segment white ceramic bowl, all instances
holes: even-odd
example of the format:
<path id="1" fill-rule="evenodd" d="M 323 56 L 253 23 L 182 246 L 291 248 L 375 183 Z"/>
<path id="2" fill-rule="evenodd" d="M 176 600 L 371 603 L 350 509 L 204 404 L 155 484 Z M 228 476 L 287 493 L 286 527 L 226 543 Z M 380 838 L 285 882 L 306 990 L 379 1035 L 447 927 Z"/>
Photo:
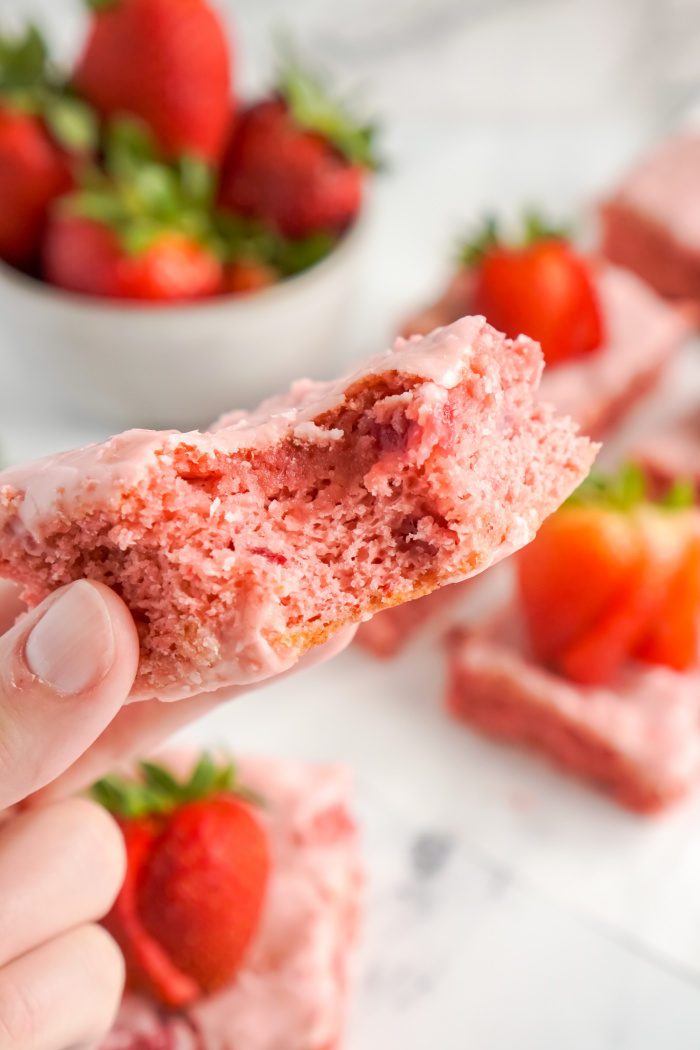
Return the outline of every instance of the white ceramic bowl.
<path id="1" fill-rule="evenodd" d="M 330 255 L 312 269 L 261 292 L 244 298 L 227 297 L 189 305 L 160 307 L 112 303 L 66 293 L 31 279 L 0 263 L 0 315 L 25 389 L 48 388 L 59 409 L 96 419 L 116 429 L 135 426 L 189 428 L 206 426 L 225 410 L 255 406 L 264 397 L 283 391 L 293 379 L 303 376 L 320 377 L 328 375 L 328 357 L 352 301 L 366 233 L 367 217 L 363 215 Z"/>

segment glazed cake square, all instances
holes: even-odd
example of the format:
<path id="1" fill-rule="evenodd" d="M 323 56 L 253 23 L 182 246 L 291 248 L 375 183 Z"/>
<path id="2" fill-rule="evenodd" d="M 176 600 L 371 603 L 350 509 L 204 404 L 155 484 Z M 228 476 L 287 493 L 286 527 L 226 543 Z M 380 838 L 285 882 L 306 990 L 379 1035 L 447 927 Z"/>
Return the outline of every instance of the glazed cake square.
<path id="1" fill-rule="evenodd" d="M 491 622 L 475 631 L 457 629 L 448 637 L 449 671 L 446 701 L 447 711 L 457 720 L 495 739 L 517 745 L 544 756 L 564 771 L 596 786 L 621 805 L 643 814 L 658 811 L 686 793 L 695 784 L 700 773 L 700 671 L 682 673 L 663 667 L 631 662 L 611 684 L 592 687 L 579 685 L 539 664 L 532 655 L 518 611 L 513 607 L 499 613 Z"/>
<path id="2" fill-rule="evenodd" d="M 267 830 L 272 862 L 271 877 L 259 929 L 238 973 L 228 987 L 176 1013 L 166 1012 L 145 997 L 127 992 L 115 1025 L 99 1050 L 340 1050 L 344 1027 L 352 951 L 356 938 L 363 882 L 358 835 L 351 810 L 351 784 L 348 772 L 340 767 L 307 765 L 289 761 L 245 760 L 236 763 L 242 782 L 265 800 L 258 814 Z"/>

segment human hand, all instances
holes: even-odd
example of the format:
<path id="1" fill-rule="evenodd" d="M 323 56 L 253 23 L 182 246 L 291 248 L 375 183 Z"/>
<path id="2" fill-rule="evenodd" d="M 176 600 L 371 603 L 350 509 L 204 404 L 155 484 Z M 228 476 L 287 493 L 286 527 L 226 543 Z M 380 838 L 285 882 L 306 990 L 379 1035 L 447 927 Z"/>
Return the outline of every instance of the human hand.
<path id="1" fill-rule="evenodd" d="M 32 803 L 59 798 L 91 781 L 132 754 L 143 751 L 222 701 L 220 693 L 171 704 L 153 701 L 125 706 L 138 665 L 138 640 L 133 621 L 124 603 L 105 586 L 82 580 L 56 592 L 35 609 L 22 615 L 15 588 L 0 581 L 0 1050 L 64 1050 L 97 1042 L 110 1026 L 119 1003 L 123 982 L 123 964 L 117 948 L 97 922 L 109 909 L 124 877 L 122 834 L 104 810 L 83 799 L 55 801 L 18 813 L 10 808 L 32 795 Z M 308 666 L 337 652 L 353 636 L 349 630 L 313 653 L 298 666 Z"/>

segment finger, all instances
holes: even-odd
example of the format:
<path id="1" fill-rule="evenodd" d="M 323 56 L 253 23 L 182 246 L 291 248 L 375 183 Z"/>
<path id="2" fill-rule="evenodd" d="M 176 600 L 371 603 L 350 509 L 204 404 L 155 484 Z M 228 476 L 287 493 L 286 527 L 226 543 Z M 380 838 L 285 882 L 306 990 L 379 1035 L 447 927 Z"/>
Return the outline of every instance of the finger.
<path id="1" fill-rule="evenodd" d="M 125 871 L 124 839 L 116 824 L 103 808 L 86 800 L 70 799 L 17 816 L 0 829 L 0 967 L 40 945 L 71 929 L 100 919 L 110 908 L 119 890 Z"/>
<path id="2" fill-rule="evenodd" d="M 0 809 L 13 804 L 57 777 L 98 737 L 124 703 L 134 680 L 138 661 L 138 640 L 134 623 L 124 603 L 105 586 L 82 580 L 60 589 L 24 617 L 0 639 Z"/>
<path id="3" fill-rule="evenodd" d="M 165 703 L 156 700 L 144 701 L 124 708 L 99 738 L 71 768 L 36 796 L 37 802 L 60 798 L 84 789 L 106 774 L 135 756 L 148 753 L 170 736 L 199 719 L 223 703 L 270 684 L 270 680 L 248 687 L 221 690 L 183 701 Z M 350 643 L 356 631 L 355 626 L 342 629 L 328 641 L 307 653 L 295 667 L 274 679 L 276 681 L 308 669 L 335 656 Z"/>
<path id="4" fill-rule="evenodd" d="M 0 1047 L 9 1050 L 64 1050 L 96 1041 L 109 1030 L 116 1015 L 123 987 L 124 964 L 117 946 L 100 926 L 84 926 L 69 932 L 21 957 L 0 971 Z"/>
<path id="5" fill-rule="evenodd" d="M 0 580 L 0 636 L 12 627 L 17 619 L 26 609 L 26 607 L 20 598 L 20 588 L 15 584 L 10 581 L 4 580 Z"/>

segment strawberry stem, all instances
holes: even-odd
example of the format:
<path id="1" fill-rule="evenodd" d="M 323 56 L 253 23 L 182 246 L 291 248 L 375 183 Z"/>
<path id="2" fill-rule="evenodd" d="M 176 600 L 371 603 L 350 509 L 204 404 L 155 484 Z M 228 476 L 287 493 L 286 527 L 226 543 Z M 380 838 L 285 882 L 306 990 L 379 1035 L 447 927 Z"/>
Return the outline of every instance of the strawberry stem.
<path id="1" fill-rule="evenodd" d="M 323 77 L 316 72 L 305 71 L 289 45 L 283 45 L 277 83 L 277 90 L 286 103 L 295 122 L 302 127 L 323 137 L 351 163 L 372 170 L 377 170 L 382 166 L 375 148 L 378 129 L 376 124 L 360 122 L 345 103 L 333 98 Z"/>
<path id="2" fill-rule="evenodd" d="M 528 247 L 542 240 L 570 240 L 572 235 L 571 229 L 563 224 L 554 224 L 534 210 L 529 210 L 524 213 L 522 223 L 522 232 L 518 238 L 508 238 L 504 236 L 497 218 L 491 214 L 487 215 L 474 235 L 463 241 L 458 250 L 458 261 L 461 265 L 471 268 L 479 266 L 488 253 L 497 248 L 506 247 L 515 249 Z"/>

